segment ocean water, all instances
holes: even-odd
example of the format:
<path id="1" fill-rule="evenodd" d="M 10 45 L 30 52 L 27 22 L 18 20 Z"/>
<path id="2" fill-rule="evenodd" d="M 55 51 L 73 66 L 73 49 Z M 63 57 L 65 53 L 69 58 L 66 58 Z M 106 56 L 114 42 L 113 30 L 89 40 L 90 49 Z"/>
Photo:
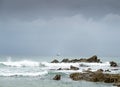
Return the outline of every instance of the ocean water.
<path id="1" fill-rule="evenodd" d="M 92 68 L 92 71 L 96 71 L 97 69 L 101 69 L 105 70 L 108 69 L 112 71 L 109 73 L 119 73 L 120 75 L 120 67 L 110 67 L 109 61 L 113 61 L 112 60 L 120 64 L 119 59 L 118 57 L 113 58 L 109 57 L 102 57 L 100 58 L 103 63 L 83 63 L 85 62 L 77 63 L 50 63 L 53 59 L 57 59 L 60 61 L 64 58 L 74 59 L 75 58 L 82 58 L 80 57 L 57 57 L 59 56 L 53 57 L 39 57 L 41 56 L 35 57 L 20 57 L 0 56 L 0 87 L 89 87 L 113 87 L 112 84 L 104 83 L 100 82 L 96 82 L 78 81 L 74 81 L 69 78 L 69 74 L 73 72 L 84 72 L 82 71 L 89 69 L 87 68 Z M 80 70 L 56 70 L 59 68 L 68 68 L 72 65 L 80 68 L 78 69 Z M 53 80 L 53 78 L 56 74 L 60 74 L 61 76 L 61 80 L 57 81 Z M 88 67 L 82 67 L 80 66 L 81 64 L 86 66 Z"/>

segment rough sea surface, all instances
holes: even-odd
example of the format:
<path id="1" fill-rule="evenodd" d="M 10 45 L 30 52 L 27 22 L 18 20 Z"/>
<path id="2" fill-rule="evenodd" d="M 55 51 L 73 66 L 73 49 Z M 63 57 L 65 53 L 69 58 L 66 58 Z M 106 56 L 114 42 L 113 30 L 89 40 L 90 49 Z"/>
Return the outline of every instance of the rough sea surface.
<path id="1" fill-rule="evenodd" d="M 93 70 L 91 71 L 96 71 L 97 69 L 101 69 L 105 70 L 109 69 L 111 72 L 109 73 L 119 73 L 120 75 L 120 67 L 110 67 L 109 61 L 114 61 L 118 63 L 119 65 L 119 58 L 108 58 L 106 57 L 100 58 L 103 63 L 83 63 L 85 62 L 77 63 L 50 63 L 53 59 L 57 59 L 61 61 L 62 59 L 67 58 L 73 59 L 76 57 L 5 57 L 1 56 L 0 59 L 0 87 L 113 87 L 112 84 L 108 83 L 96 82 L 78 81 L 74 81 L 69 78 L 69 74 L 73 72 L 82 72 L 87 69 L 90 68 Z M 80 70 L 56 70 L 59 68 L 68 68 L 72 65 L 80 68 L 78 69 Z M 60 74 L 61 75 L 61 79 L 62 80 L 58 81 L 53 80 L 53 78 L 56 74 Z M 85 66 L 82 67 L 80 66 L 81 64 Z M 80 58 L 82 57 L 77 57 Z"/>

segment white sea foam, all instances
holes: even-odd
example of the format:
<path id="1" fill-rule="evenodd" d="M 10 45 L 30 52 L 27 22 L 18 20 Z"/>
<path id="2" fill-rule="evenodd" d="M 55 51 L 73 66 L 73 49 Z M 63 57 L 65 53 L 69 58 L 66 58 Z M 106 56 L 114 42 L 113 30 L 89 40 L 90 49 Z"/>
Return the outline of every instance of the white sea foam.
<path id="1" fill-rule="evenodd" d="M 39 66 L 41 64 L 38 62 L 28 60 L 24 60 L 22 61 L 14 61 L 16 62 L 11 61 L 1 62 L 0 63 L 1 64 L 8 66 L 10 66 L 13 67 L 11 66 L 15 67 L 19 67 L 32 66 L 30 67 Z"/>
<path id="2" fill-rule="evenodd" d="M 16 76 L 29 76 L 29 77 L 42 76 L 48 74 L 48 72 L 46 71 L 42 71 L 44 72 L 0 72 L 0 76 L 5 76 L 9 77 Z"/>
<path id="3" fill-rule="evenodd" d="M 47 66 L 42 68 L 42 69 L 49 70 L 51 70 L 55 72 L 62 72 L 68 74 L 68 73 L 77 72 L 83 72 L 89 69 L 91 69 L 91 71 L 97 71 L 99 69 L 103 69 L 105 72 L 105 70 L 109 70 L 112 71 L 108 73 L 113 73 L 114 71 L 110 70 L 115 68 L 110 67 L 110 63 L 109 62 L 99 63 L 88 63 L 84 62 L 76 63 L 54 63 L 42 62 L 41 64 L 45 66 Z M 66 69 L 70 69 L 70 67 L 71 65 L 79 68 L 79 70 L 64 70 Z M 58 70 L 60 68 L 63 70 Z M 120 72 L 119 70 L 117 73 Z M 117 69 L 119 68 L 118 66 Z"/>
<path id="4" fill-rule="evenodd" d="M 12 61 L 11 58 L 8 58 L 8 60 L 4 62 L 0 62 L 0 76 L 41 76 L 47 74 L 48 74 L 49 71 L 52 72 L 50 71 L 55 72 L 60 72 L 68 74 L 68 73 L 77 72 L 82 72 L 89 69 L 90 67 L 91 69 L 91 71 L 95 71 L 99 69 L 107 70 L 108 69 L 112 72 L 114 73 L 115 72 L 119 73 L 120 71 L 120 67 L 114 68 L 110 67 L 110 63 L 109 62 L 99 63 L 88 63 L 84 62 L 76 63 L 56 63 L 42 62 L 38 61 L 26 60 L 16 61 Z M 79 70 L 64 70 L 66 69 L 70 68 L 71 65 L 79 68 Z M 59 70 L 57 69 L 62 68 L 63 70 Z M 118 68 L 118 71 L 113 70 L 115 69 L 117 70 Z M 7 67 L 3 67 L 3 65 L 5 66 Z"/>
<path id="5" fill-rule="evenodd" d="M 79 63 L 53 63 L 43 62 L 40 64 L 44 64 L 43 65 L 50 68 L 51 69 L 65 68 L 70 68 L 71 65 L 77 67 L 81 68 L 84 67 L 84 68 L 87 67 L 91 67 L 92 69 L 92 67 L 96 68 L 94 67 L 99 68 L 103 68 L 104 67 L 105 68 L 110 66 L 109 62 L 101 63 L 87 63 L 83 62 Z M 82 65 L 84 66 L 81 66 Z"/>

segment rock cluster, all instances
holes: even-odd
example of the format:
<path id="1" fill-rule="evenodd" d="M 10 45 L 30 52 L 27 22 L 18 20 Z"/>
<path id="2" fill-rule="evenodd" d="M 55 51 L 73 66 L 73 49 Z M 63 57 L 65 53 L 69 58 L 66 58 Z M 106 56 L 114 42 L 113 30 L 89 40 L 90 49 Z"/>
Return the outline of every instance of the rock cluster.
<path id="1" fill-rule="evenodd" d="M 75 59 L 70 60 L 68 59 L 64 59 L 60 62 L 58 60 L 54 60 L 50 63 L 71 63 L 82 62 L 95 62 L 100 63 L 100 59 L 98 59 L 96 55 L 95 55 L 91 57 L 86 59 L 87 58 Z"/>
<path id="2" fill-rule="evenodd" d="M 78 73 L 74 73 L 70 74 L 70 78 L 74 80 L 83 80 L 95 82 L 99 82 L 112 83 L 116 83 L 120 81 L 120 74 L 105 74 L 103 73 L 99 70 L 95 72 Z"/>
<path id="3" fill-rule="evenodd" d="M 111 72 L 112 68 L 111 70 L 107 69 L 106 70 L 100 69 L 96 70 L 98 71 L 93 72 L 92 73 L 91 68 L 87 68 L 89 69 L 82 71 L 84 72 L 78 72 L 72 73 L 68 76 L 73 80 L 78 80 L 76 81 L 80 80 L 84 80 L 94 82 L 101 82 L 110 83 L 114 83 L 114 86 L 120 87 L 120 74 L 110 74 L 110 73 L 108 74 L 107 72 Z M 95 55 L 91 57 L 86 59 L 86 58 L 77 59 L 73 59 L 69 60 L 70 59 L 64 59 L 61 61 L 56 60 L 56 59 L 51 62 L 52 63 L 75 63 L 84 62 L 93 63 L 91 62 L 95 63 L 93 62 L 97 63 L 101 63 L 100 59 L 98 59 L 96 55 Z M 56 70 L 79 70 L 79 67 L 76 67 L 71 65 L 69 68 L 60 68 Z M 118 65 L 116 62 L 112 61 L 110 62 L 108 63 L 110 63 L 110 67 L 117 67 Z M 57 75 L 52 79 L 55 80 L 59 80 L 61 79 L 61 75 Z M 90 67 L 87 65 L 81 64 L 78 66 L 83 67 Z M 119 69 L 113 68 L 113 70 L 117 70 Z"/>

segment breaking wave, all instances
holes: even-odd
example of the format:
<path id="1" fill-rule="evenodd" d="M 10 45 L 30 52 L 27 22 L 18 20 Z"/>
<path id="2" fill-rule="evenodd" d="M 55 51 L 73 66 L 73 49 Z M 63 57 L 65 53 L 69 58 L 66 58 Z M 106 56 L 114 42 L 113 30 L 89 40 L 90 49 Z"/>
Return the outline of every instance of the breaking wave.
<path id="1" fill-rule="evenodd" d="M 46 71 L 42 71 L 44 72 L 33 72 L 35 73 L 29 72 L 22 72 L 24 73 L 16 72 L 4 72 L 0 73 L 0 76 L 3 77 L 12 77 L 16 76 L 21 77 L 27 77 L 25 76 L 30 77 L 42 76 L 48 74 L 48 72 Z"/>
<path id="2" fill-rule="evenodd" d="M 33 67 L 36 66 L 40 66 L 40 63 L 38 62 L 32 61 L 24 60 L 22 61 L 15 61 L 17 62 L 10 61 L 4 62 L 0 62 L 0 67 L 2 65 L 6 66 L 10 66 L 13 67 L 11 66 L 16 67 L 22 67 L 29 66 Z"/>
<path id="3" fill-rule="evenodd" d="M 11 60 L 11 56 L 7 61 L 0 62 L 0 76 L 3 77 L 1 76 L 5 77 L 10 76 L 8 77 L 17 76 L 23 76 L 21 77 L 28 76 L 32 77 L 37 76 L 43 76 L 50 73 L 50 72 L 54 73 L 59 72 L 67 74 L 69 73 L 76 72 L 82 72 L 89 69 L 90 67 L 91 69 L 91 71 L 95 71 L 99 69 L 107 70 L 108 68 L 112 73 L 112 70 L 117 70 L 118 68 L 118 73 L 120 73 L 120 67 L 112 68 L 111 69 L 110 64 L 109 62 L 99 63 L 87 63 L 83 62 L 77 63 L 53 63 L 45 62 L 35 61 L 29 60 L 13 61 Z M 79 70 L 67 70 L 65 69 L 69 69 L 71 65 L 79 68 Z M 60 68 L 62 68 L 62 70 L 57 70 Z"/>

